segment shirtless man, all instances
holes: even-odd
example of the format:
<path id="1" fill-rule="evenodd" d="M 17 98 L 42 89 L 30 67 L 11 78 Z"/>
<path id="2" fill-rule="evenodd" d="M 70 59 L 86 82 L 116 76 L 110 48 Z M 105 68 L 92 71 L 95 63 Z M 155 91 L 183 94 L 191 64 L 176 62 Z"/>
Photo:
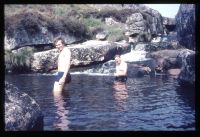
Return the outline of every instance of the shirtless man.
<path id="1" fill-rule="evenodd" d="M 121 60 L 121 59 L 120 55 L 116 55 L 115 57 L 116 67 L 116 72 L 114 73 L 115 79 L 115 81 L 120 82 L 126 82 L 127 80 L 127 63 Z"/>
<path id="2" fill-rule="evenodd" d="M 58 71 L 56 77 L 55 84 L 54 82 L 54 87 L 53 91 L 56 92 L 61 92 L 63 90 L 65 83 L 69 83 L 71 79 L 71 77 L 69 73 L 70 65 L 71 52 L 70 51 L 66 46 L 65 48 L 65 43 L 62 37 L 59 37 L 54 40 L 54 46 L 58 49 L 60 53 L 58 59 Z"/>

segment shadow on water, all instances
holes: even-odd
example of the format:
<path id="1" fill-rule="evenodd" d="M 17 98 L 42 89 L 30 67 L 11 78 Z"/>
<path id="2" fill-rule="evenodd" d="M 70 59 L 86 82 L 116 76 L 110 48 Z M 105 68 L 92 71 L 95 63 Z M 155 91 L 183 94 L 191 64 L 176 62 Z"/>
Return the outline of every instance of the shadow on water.
<path id="1" fill-rule="evenodd" d="M 180 100 L 179 102 L 179 105 L 183 108 L 185 108 L 182 110 L 187 110 L 191 112 L 193 112 L 193 113 L 190 114 L 194 116 L 194 120 L 189 121 L 191 122 L 186 122 L 188 118 L 185 115 L 185 124 L 183 125 L 178 126 L 176 125 L 172 125 L 168 126 L 168 128 L 179 129 L 191 129 L 195 128 L 196 130 L 195 111 L 194 112 L 192 111 L 195 110 L 195 88 L 193 87 L 189 87 L 183 86 L 185 87 L 180 86 L 176 86 L 176 89 L 175 90 L 177 94 L 177 99 L 178 97 L 181 101 L 182 99 L 182 104 Z M 180 115 L 180 117 L 184 117 L 182 116 Z"/>
<path id="2" fill-rule="evenodd" d="M 195 109 L 195 88 L 193 87 L 187 87 L 177 86 L 176 88 L 177 94 L 181 95 L 179 97 L 183 100 L 193 109 Z"/>

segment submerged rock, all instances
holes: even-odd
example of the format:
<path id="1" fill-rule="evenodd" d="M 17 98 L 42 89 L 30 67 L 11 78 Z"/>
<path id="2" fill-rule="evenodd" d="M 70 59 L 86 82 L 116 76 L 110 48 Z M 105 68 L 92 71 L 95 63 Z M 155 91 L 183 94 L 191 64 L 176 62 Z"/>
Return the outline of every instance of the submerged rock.
<path id="1" fill-rule="evenodd" d="M 186 50 L 182 50 L 179 54 L 177 58 L 177 61 L 178 59 L 181 66 L 181 70 L 180 74 L 178 78 L 179 84 L 183 86 L 190 86 L 195 87 L 195 52 L 191 50 L 185 49 Z"/>
<path id="2" fill-rule="evenodd" d="M 26 93 L 20 92 L 19 93 L 18 88 L 11 84 L 6 81 L 5 84 L 5 105 L 4 103 L 5 111 L 5 130 L 8 131 L 17 131 L 36 130 L 42 130 L 43 128 L 43 116 L 39 106 L 34 99 L 33 99 L 28 95 Z"/>

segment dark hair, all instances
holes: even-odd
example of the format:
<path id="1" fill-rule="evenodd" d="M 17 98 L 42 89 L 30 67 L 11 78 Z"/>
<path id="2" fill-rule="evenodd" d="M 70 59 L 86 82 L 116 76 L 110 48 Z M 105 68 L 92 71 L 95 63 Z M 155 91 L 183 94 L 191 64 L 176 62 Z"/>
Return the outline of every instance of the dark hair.
<path id="1" fill-rule="evenodd" d="M 64 46 L 65 44 L 65 42 L 63 37 L 59 36 L 60 37 L 56 37 L 53 42 L 53 45 L 56 46 L 55 44 L 60 40 L 61 40 L 61 42 Z"/>

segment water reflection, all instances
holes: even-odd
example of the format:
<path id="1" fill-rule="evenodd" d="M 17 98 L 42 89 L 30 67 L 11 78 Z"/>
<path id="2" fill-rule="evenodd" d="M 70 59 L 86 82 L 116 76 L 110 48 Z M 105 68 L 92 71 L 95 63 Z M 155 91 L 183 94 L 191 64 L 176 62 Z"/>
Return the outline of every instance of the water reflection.
<path id="1" fill-rule="evenodd" d="M 127 101 L 128 95 L 126 83 L 118 82 L 116 82 L 113 84 L 114 92 L 113 94 L 115 99 L 117 103 L 117 109 L 121 111 L 127 110 Z"/>
<path id="2" fill-rule="evenodd" d="M 55 106 L 57 107 L 56 112 L 55 111 L 56 117 L 55 115 L 56 120 L 54 121 L 53 125 L 56 130 L 69 130 L 69 126 L 70 122 L 68 119 L 68 115 L 69 111 L 70 110 L 66 109 L 66 103 L 68 102 L 64 101 L 64 99 L 63 92 L 67 92 L 65 91 L 61 92 L 53 92 Z"/>

